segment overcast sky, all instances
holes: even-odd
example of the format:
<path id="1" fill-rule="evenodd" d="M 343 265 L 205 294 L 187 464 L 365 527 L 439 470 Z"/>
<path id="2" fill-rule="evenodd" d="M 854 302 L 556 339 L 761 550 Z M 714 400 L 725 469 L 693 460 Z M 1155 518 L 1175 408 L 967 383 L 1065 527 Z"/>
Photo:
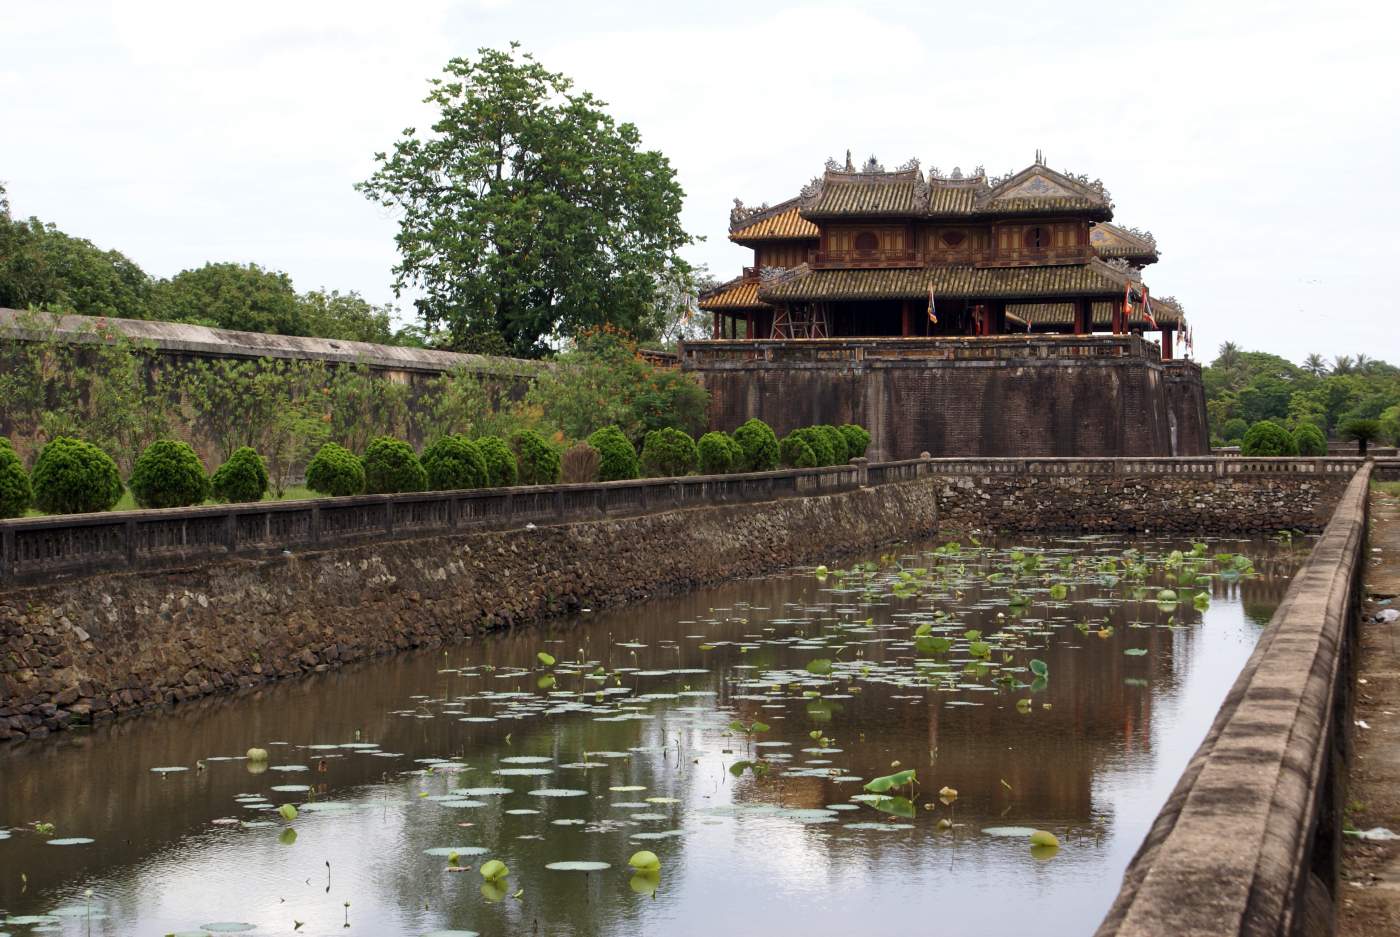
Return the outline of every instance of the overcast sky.
<path id="1" fill-rule="evenodd" d="M 35 215 L 129 256 L 160 277 L 212 260 L 251 261 L 290 273 L 298 288 L 354 289 L 376 302 L 391 301 L 394 219 L 352 189 L 407 126 L 427 127 L 426 84 L 448 58 L 517 39 L 549 68 L 569 74 L 672 160 L 687 195 L 683 222 L 704 240 L 687 255 L 727 279 L 752 256 L 726 241 L 728 211 L 736 195 L 750 204 L 787 199 L 831 157 L 877 155 L 889 168 L 913 156 L 944 171 L 984 164 L 991 175 L 1022 168 L 1042 149 L 1050 166 L 1104 179 L 1116 203 L 1115 221 L 1153 231 L 1163 258 L 1146 276 L 1155 295 L 1176 295 L 1196 330 L 1197 356 L 1209 360 L 1224 339 L 1290 357 L 1365 353 L 1400 363 L 1400 307 L 1394 285 L 1379 276 L 1400 258 L 1399 8 L 1390 3 L 1194 2 L 810 3 L 531 2 L 527 0 L 242 0 L 233 4 L 183 0 L 0 4 L 0 171 L 17 215 Z"/>

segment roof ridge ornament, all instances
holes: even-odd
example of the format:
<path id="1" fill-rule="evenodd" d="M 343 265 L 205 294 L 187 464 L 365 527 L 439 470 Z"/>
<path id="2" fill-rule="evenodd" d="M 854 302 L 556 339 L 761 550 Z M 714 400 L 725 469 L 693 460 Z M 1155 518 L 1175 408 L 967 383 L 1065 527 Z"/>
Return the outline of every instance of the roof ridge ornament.
<path id="1" fill-rule="evenodd" d="M 744 222 L 769 209 L 769 203 L 765 202 L 758 206 L 751 207 L 745 206 L 740 198 L 735 198 L 733 207 L 730 212 L 729 221 L 731 230 Z"/>

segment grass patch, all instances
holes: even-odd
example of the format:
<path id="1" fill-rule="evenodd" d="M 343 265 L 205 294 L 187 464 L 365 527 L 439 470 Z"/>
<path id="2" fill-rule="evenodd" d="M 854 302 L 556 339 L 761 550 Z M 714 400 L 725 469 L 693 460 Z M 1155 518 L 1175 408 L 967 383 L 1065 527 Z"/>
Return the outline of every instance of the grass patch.
<path id="1" fill-rule="evenodd" d="M 1394 497 L 1400 497 L 1400 481 L 1372 481 L 1371 486 L 1372 490 Z"/>
<path id="2" fill-rule="evenodd" d="M 281 498 L 274 497 L 271 492 L 266 493 L 262 499 L 263 502 L 280 501 L 309 500 L 325 497 L 304 486 L 288 486 L 284 491 Z M 113 508 L 112 512 L 130 511 L 139 509 L 129 488 L 125 488 L 121 497 Z M 32 507 L 22 516 L 29 517 L 50 516 Z M 213 500 L 205 500 L 202 505 L 217 505 L 221 503 Z"/>

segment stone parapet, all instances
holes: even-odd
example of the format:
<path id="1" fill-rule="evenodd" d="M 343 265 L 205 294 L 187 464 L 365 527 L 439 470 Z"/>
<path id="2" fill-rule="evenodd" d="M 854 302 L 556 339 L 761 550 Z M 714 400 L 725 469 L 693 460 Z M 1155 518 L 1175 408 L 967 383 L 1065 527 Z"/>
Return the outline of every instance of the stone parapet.
<path id="1" fill-rule="evenodd" d="M 1097 933 L 1099 937 L 1160 937 L 1165 934 L 1204 937 L 1307 937 L 1333 933 L 1348 734 L 1349 660 L 1354 645 L 1357 593 L 1367 534 L 1368 486 L 1372 472 L 1368 464 L 1350 481 L 1334 514 L 1232 688 L 1209 731 L 1126 872 L 1122 890 Z"/>

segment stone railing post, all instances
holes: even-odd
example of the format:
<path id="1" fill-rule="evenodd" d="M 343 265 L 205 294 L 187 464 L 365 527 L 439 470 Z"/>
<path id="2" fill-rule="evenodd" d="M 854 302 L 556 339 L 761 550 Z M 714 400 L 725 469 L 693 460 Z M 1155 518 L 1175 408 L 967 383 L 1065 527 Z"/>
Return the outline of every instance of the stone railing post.
<path id="1" fill-rule="evenodd" d="M 856 472 L 856 483 L 857 487 L 867 487 L 869 478 L 868 466 L 870 461 L 864 457 L 856 457 L 849 460 L 849 464 L 855 468 Z"/>

